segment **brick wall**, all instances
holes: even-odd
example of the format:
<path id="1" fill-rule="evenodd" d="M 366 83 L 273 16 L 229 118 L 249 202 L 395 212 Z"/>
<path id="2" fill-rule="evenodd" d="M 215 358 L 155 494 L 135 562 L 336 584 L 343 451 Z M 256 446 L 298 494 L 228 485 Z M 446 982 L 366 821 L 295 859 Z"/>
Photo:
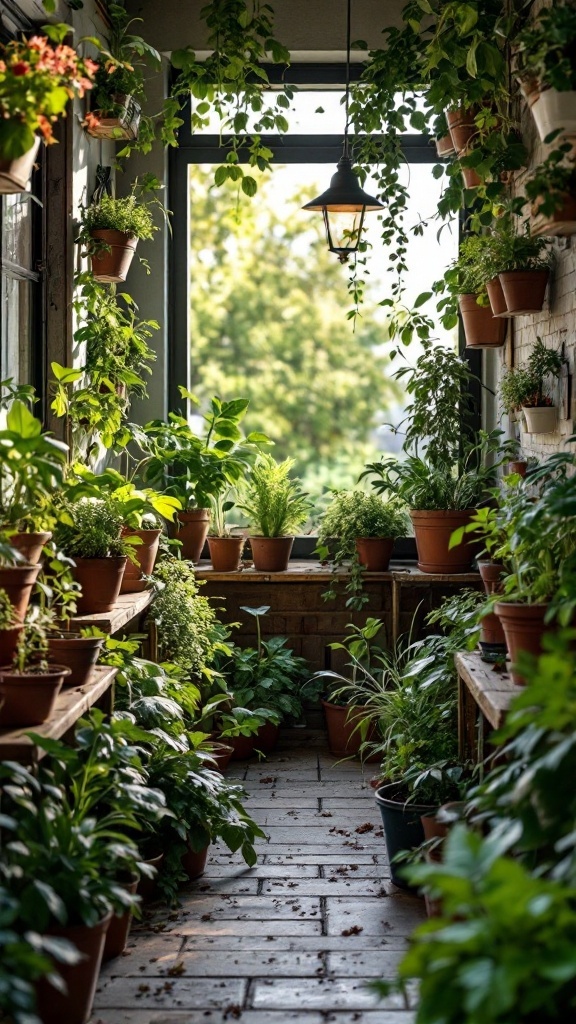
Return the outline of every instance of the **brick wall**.
<path id="1" fill-rule="evenodd" d="M 545 434 L 528 434 L 520 430 L 519 424 L 511 422 L 498 403 L 490 409 L 497 425 L 503 426 L 509 436 L 516 436 L 521 442 L 523 457 L 534 456 L 540 460 L 564 447 L 567 438 L 572 434 L 575 412 L 571 386 L 575 363 L 576 335 L 576 236 L 554 240 L 551 244 L 555 259 L 542 313 L 516 317 L 510 321 L 505 348 L 487 354 L 486 383 L 492 387 L 496 386 L 505 367 L 524 365 L 538 336 L 548 347 L 559 349 L 563 344 L 568 364 L 568 376 L 554 387 L 553 398 L 560 411 L 557 432 Z M 550 148 L 541 143 L 531 114 L 525 101 L 518 99 L 518 108 L 523 139 L 530 152 L 530 161 L 528 172 L 545 158 Z M 532 7 L 534 16 L 541 8 L 552 6 L 551 0 L 537 0 Z M 514 187 L 519 195 L 522 191 L 522 182 L 527 172 L 519 172 Z"/>

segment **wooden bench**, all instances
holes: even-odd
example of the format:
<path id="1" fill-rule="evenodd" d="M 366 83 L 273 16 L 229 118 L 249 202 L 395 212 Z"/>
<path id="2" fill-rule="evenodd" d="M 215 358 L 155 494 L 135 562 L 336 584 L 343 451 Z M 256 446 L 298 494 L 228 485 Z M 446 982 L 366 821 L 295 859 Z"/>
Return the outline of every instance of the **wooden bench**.
<path id="1" fill-rule="evenodd" d="M 513 699 L 522 689 L 513 682 L 508 672 L 482 660 L 480 654 L 475 652 L 461 652 L 455 655 L 455 662 L 458 675 L 458 715 L 459 751 L 461 759 L 482 762 L 484 758 L 484 746 L 490 730 L 500 728 L 503 724 L 508 710 Z"/>

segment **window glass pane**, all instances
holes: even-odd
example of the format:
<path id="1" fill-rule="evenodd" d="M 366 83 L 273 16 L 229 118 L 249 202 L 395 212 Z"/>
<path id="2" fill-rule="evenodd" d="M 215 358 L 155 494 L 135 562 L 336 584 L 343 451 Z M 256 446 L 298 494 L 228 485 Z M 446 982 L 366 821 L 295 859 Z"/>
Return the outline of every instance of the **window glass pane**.
<path id="1" fill-rule="evenodd" d="M 2 226 L 2 258 L 26 269 L 32 269 L 32 199 L 24 194 L 3 195 Z"/>
<path id="2" fill-rule="evenodd" d="M 37 286 L 27 280 L 17 278 L 5 273 L 2 278 L 1 337 L 1 373 L 3 379 L 10 378 L 19 383 L 30 383 L 32 379 L 31 356 L 32 345 L 31 332 L 31 312 L 32 290 Z"/>

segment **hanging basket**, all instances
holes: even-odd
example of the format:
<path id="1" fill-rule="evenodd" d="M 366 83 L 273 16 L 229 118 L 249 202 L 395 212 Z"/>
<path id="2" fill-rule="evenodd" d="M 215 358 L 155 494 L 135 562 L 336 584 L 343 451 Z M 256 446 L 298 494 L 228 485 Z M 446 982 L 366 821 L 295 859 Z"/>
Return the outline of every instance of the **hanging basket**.
<path id="1" fill-rule="evenodd" d="M 490 302 L 490 306 L 494 317 L 507 318 L 513 316 L 508 310 L 500 278 L 497 276 L 486 283 L 486 288 Z"/>
<path id="2" fill-rule="evenodd" d="M 558 409 L 552 405 L 545 407 L 522 407 L 526 422 L 526 428 L 528 433 L 534 433 L 538 434 L 555 432 L 558 420 Z"/>
<path id="3" fill-rule="evenodd" d="M 491 306 L 481 306 L 477 303 L 475 294 L 464 294 L 459 297 L 459 305 L 466 338 L 466 348 L 496 348 L 504 345 L 506 333 L 506 325 L 503 320 L 493 316 Z"/>
<path id="4" fill-rule="evenodd" d="M 29 190 L 30 180 L 41 140 L 38 136 L 31 149 L 18 158 L 10 160 L 0 158 L 0 194 L 17 194 Z"/>
<path id="5" fill-rule="evenodd" d="M 101 247 L 91 254 L 91 269 L 95 281 L 103 283 L 119 283 L 125 281 L 137 246 L 138 239 L 119 231 L 108 229 L 96 229 L 91 232 L 91 237 L 97 242 L 102 243 Z"/>
<path id="6" fill-rule="evenodd" d="M 568 193 L 562 193 L 562 206 L 551 214 L 540 214 L 540 208 L 545 200 L 545 196 L 538 197 L 532 205 L 531 213 L 534 219 L 531 229 L 532 235 L 559 236 L 568 236 L 576 233 L 576 195 Z"/>
<path id="7" fill-rule="evenodd" d="M 550 274 L 549 270 L 512 270 L 500 274 L 499 278 L 509 315 L 523 315 L 542 311 L 546 290 Z"/>
<path id="8" fill-rule="evenodd" d="M 475 121 L 476 108 L 465 108 L 461 107 L 455 110 L 450 110 L 446 111 L 446 117 L 450 134 L 454 148 L 457 153 L 461 153 L 465 150 L 473 136 L 477 135 L 478 131 Z"/>
<path id="9" fill-rule="evenodd" d="M 122 108 L 115 116 L 108 116 L 100 110 L 93 111 L 92 116 L 86 127 L 87 134 L 95 138 L 117 141 L 125 140 L 134 141 L 138 138 L 138 130 L 141 117 L 141 106 L 129 95 L 118 95 L 114 97 L 115 104 Z"/>

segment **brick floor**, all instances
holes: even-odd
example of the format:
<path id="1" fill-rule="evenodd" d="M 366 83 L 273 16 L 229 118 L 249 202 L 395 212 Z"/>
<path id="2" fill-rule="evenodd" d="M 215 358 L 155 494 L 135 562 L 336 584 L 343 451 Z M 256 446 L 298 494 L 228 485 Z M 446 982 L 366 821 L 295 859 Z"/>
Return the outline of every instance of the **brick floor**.
<path id="1" fill-rule="evenodd" d="M 259 863 L 253 870 L 221 846 L 213 846 L 205 875 L 181 891 L 181 906 L 174 912 L 156 904 L 130 937 L 127 954 L 103 968 L 92 1024 L 213 1024 L 240 1019 L 241 1024 L 412 1024 L 413 1014 L 398 996 L 379 1003 L 365 983 L 378 977 L 392 977 L 411 930 L 424 916 L 423 903 L 391 885 L 379 815 L 369 783 L 370 767 L 364 776 L 359 765 L 349 761 L 335 766 L 321 735 L 291 731 L 282 740 L 277 751 L 264 762 L 233 763 L 227 774 L 243 780 L 249 794 L 248 807 L 270 838 L 258 843 Z"/>

